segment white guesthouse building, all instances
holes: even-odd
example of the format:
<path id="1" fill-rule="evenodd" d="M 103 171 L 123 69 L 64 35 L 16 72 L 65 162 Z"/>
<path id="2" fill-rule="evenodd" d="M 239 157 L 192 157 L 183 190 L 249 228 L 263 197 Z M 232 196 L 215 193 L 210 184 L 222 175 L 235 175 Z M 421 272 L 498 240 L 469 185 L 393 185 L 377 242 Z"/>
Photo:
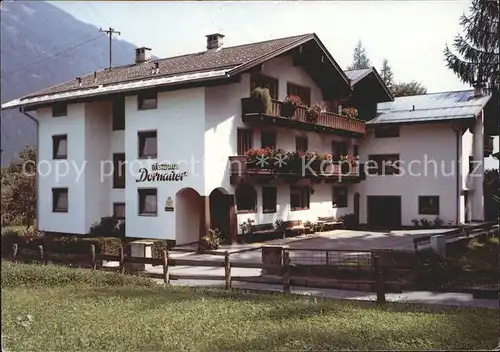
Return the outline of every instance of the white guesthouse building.
<path id="1" fill-rule="evenodd" d="M 411 226 L 413 219 L 438 217 L 451 224 L 483 219 L 483 161 L 485 146 L 491 141 L 483 129 L 489 96 L 477 91 L 442 93 L 393 99 L 375 69 L 343 71 L 314 33 L 227 48 L 222 45 L 223 35 L 207 35 L 207 51 L 154 61 L 149 48 L 137 48 L 135 63 L 92 73 L 4 104 L 1 109 L 17 108 L 38 121 L 38 227 L 45 232 L 86 234 L 93 223 L 106 215 L 126 218 L 126 237 L 175 240 L 177 244 L 195 242 L 210 228 L 221 228 L 229 239 L 235 240 L 241 223 L 250 218 L 263 227 L 270 226 L 278 219 L 286 221 L 315 221 L 319 218 L 353 213 L 363 225 L 390 227 Z M 339 177 L 340 167 L 332 167 L 329 175 L 312 177 L 253 168 L 246 164 L 247 152 L 261 148 L 282 149 L 286 151 L 330 153 L 335 160 L 344 155 L 358 156 L 360 165 L 349 169 L 349 174 Z M 255 87 L 268 87 L 272 99 L 270 111 L 260 112 L 249 95 Z M 283 101 L 288 95 L 299 96 L 302 103 L 290 118 L 286 117 Z M 327 107 L 315 122 L 308 119 L 307 107 L 321 102 Z M 365 168 L 370 160 L 380 166 L 382 161 L 400 162 L 389 167 Z M 357 108 L 357 119 L 341 115 L 342 108 Z"/>

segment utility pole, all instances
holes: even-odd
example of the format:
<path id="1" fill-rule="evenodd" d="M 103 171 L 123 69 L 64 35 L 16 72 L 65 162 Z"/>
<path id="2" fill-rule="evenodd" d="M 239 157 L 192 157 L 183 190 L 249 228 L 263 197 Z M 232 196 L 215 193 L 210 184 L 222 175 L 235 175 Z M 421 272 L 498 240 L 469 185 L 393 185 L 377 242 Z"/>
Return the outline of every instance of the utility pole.
<path id="1" fill-rule="evenodd" d="M 111 71 L 112 67 L 112 38 L 113 34 L 117 34 L 119 35 L 122 33 L 118 31 L 116 31 L 111 27 L 107 30 L 104 30 L 100 28 L 99 31 L 105 33 L 109 36 L 109 68 Z"/>

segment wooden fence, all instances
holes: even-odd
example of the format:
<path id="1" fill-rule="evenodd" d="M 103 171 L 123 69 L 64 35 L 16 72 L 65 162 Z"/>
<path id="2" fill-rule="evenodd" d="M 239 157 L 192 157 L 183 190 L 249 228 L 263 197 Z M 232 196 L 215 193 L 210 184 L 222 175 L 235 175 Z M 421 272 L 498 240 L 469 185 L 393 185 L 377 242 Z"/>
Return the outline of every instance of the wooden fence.
<path id="1" fill-rule="evenodd" d="M 163 250 L 160 258 L 150 258 L 126 256 L 121 246 L 118 255 L 112 255 L 96 254 L 95 245 L 91 245 L 88 254 L 47 253 L 41 245 L 35 250 L 23 249 L 19 250 L 16 243 L 12 248 L 11 261 L 31 261 L 40 262 L 46 265 L 50 262 L 57 263 L 80 265 L 84 264 L 90 266 L 93 271 L 99 269 L 98 263 L 102 261 L 115 261 L 120 264 L 115 270 L 123 274 L 131 272 L 126 270 L 126 263 L 143 264 L 162 267 L 162 273 L 143 272 L 144 276 L 156 279 L 161 279 L 166 286 L 173 280 L 200 280 L 215 281 L 224 280 L 226 289 L 231 289 L 233 281 L 249 282 L 248 278 L 241 276 L 234 276 L 230 273 L 232 268 L 262 268 L 262 263 L 230 261 L 230 255 L 250 251 L 259 250 L 259 247 L 230 252 L 210 251 L 204 251 L 202 253 L 224 257 L 219 260 L 199 260 L 171 258 L 169 251 Z M 171 274 L 170 269 L 174 266 L 213 267 L 224 267 L 224 275 L 199 275 Z M 290 259 L 290 251 L 283 248 L 282 263 L 273 267 L 280 269 L 283 293 L 289 293 L 292 280 L 290 274 L 292 266 Z M 382 267 L 379 263 L 379 258 L 376 254 L 372 256 L 374 272 L 376 281 L 377 303 L 385 303 L 385 294 Z"/>

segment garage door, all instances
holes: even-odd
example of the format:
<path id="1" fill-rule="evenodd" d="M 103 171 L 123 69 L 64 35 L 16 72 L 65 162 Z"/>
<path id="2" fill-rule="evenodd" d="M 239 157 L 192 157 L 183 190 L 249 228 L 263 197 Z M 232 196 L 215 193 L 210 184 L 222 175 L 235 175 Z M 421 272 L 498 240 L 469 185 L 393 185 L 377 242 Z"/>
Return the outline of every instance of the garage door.
<path id="1" fill-rule="evenodd" d="M 401 227 L 401 196 L 367 196 L 367 219 L 369 227 L 388 229 Z"/>

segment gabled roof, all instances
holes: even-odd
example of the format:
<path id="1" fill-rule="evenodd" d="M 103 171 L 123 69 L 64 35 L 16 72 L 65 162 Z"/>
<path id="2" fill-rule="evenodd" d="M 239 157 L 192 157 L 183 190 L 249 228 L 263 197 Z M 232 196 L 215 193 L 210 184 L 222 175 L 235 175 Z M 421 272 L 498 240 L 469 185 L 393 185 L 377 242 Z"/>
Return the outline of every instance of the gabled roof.
<path id="1" fill-rule="evenodd" d="M 26 104 L 38 104 L 67 99 L 74 97 L 84 97 L 108 93 L 139 89 L 170 84 L 209 80 L 218 78 L 227 79 L 272 58 L 312 40 L 314 40 L 323 51 L 328 60 L 338 72 L 348 88 L 349 82 L 347 77 L 314 33 L 283 38 L 207 51 L 151 61 L 143 63 L 126 65 L 98 71 L 95 79 L 94 72 L 81 77 L 81 83 L 75 79 L 41 90 L 2 105 L 2 109 L 12 108 Z M 158 69 L 155 73 L 155 62 L 158 62 Z"/>
<path id="2" fill-rule="evenodd" d="M 434 93 L 412 96 L 398 97 L 392 102 L 379 103 L 377 107 L 378 117 L 367 122 L 367 124 L 409 123 L 431 122 L 464 119 L 473 119 L 479 114 L 491 97 L 490 95 L 475 97 L 474 90 Z"/>
<path id="3" fill-rule="evenodd" d="M 358 83 L 372 74 L 379 83 L 382 88 L 384 92 L 391 101 L 395 99 L 392 94 L 375 68 L 376 67 L 371 67 L 371 68 L 355 70 L 348 70 L 344 71 L 346 75 L 349 79 L 352 87 L 353 87 Z"/>

